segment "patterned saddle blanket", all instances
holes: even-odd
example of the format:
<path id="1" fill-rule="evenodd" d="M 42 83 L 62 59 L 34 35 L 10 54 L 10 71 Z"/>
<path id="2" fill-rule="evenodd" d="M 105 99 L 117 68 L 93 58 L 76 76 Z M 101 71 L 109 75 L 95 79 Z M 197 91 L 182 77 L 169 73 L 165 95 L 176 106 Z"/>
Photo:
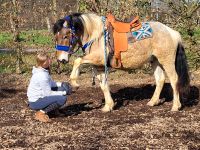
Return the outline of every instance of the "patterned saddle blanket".
<path id="1" fill-rule="evenodd" d="M 153 35 L 153 31 L 149 23 L 148 22 L 144 22 L 143 24 L 142 22 L 142 26 L 139 30 L 132 32 L 131 33 L 135 40 L 138 41 L 148 38 L 151 38 Z"/>

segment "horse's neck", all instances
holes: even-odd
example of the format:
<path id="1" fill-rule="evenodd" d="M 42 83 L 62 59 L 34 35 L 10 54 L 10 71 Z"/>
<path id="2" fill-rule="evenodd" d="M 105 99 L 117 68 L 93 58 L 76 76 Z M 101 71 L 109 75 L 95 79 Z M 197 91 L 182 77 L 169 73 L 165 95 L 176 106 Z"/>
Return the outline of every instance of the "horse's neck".
<path id="1" fill-rule="evenodd" d="M 89 38 L 88 40 L 87 36 L 83 36 L 81 37 L 82 45 L 84 45 L 89 42 Z"/>

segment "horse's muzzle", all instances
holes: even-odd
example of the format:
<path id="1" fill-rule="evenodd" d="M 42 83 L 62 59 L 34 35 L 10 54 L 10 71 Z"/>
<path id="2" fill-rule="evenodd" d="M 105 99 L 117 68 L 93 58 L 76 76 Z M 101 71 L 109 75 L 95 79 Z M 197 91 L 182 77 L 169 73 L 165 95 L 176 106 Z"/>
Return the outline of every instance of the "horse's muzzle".
<path id="1" fill-rule="evenodd" d="M 63 58 L 60 62 L 64 64 L 68 63 L 70 61 L 68 61 L 64 59 Z"/>

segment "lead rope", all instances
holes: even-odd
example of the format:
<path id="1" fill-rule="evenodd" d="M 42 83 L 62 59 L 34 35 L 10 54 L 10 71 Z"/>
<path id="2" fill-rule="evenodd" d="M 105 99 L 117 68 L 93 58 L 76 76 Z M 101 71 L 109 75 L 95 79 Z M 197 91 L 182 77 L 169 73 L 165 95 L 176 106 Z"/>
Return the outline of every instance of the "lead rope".
<path id="1" fill-rule="evenodd" d="M 106 48 L 107 42 L 107 32 L 105 27 L 106 17 L 104 16 L 102 16 L 103 27 L 104 41 L 104 59 L 105 73 L 105 77 L 104 84 L 106 84 L 108 75 L 107 59 L 107 52 Z"/>

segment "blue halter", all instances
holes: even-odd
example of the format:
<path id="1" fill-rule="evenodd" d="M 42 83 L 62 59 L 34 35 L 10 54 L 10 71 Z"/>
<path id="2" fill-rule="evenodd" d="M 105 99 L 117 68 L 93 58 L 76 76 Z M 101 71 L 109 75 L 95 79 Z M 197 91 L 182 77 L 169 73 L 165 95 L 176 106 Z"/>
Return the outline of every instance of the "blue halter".
<path id="1" fill-rule="evenodd" d="M 70 50 L 70 46 L 56 45 L 55 48 L 56 50 L 68 52 Z"/>

